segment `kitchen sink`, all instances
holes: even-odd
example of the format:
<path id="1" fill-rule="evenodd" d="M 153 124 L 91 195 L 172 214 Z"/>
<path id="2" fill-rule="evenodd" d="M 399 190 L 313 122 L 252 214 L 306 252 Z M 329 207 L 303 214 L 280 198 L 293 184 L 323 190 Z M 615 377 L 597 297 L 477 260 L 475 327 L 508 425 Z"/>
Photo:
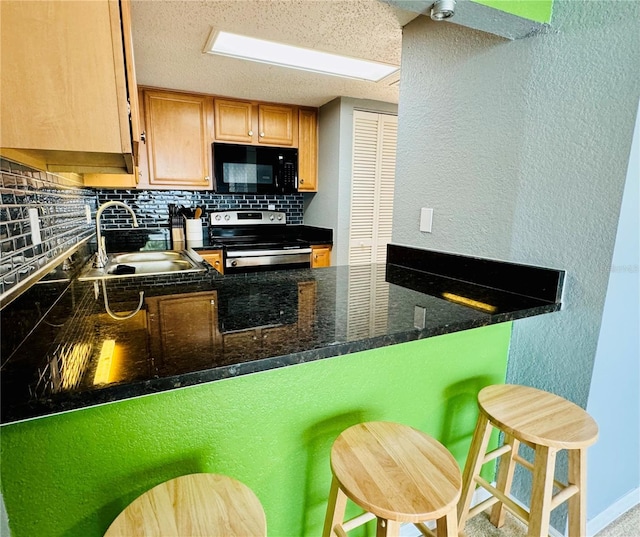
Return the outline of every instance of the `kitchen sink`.
<path id="1" fill-rule="evenodd" d="M 167 262 L 182 261 L 183 257 L 182 253 L 177 251 L 142 251 L 139 252 L 116 254 L 111 257 L 111 262 L 118 264 L 126 264 L 130 265 L 136 263 Z"/>
<path id="2" fill-rule="evenodd" d="M 90 261 L 77 279 L 83 281 L 102 279 L 123 278 L 171 274 L 173 273 L 204 272 L 205 268 L 190 257 L 186 251 L 146 251 L 140 252 L 109 254 L 107 265 L 103 268 L 95 268 Z"/>

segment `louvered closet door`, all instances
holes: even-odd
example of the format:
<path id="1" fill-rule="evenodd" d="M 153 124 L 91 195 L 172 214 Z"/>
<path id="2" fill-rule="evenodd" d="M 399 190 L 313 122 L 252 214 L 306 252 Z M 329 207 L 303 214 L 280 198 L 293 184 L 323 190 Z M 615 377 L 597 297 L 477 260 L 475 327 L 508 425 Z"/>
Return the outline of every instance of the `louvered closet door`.
<path id="1" fill-rule="evenodd" d="M 353 158 L 349 245 L 349 264 L 354 265 L 386 262 L 386 246 L 391 239 L 395 174 L 397 131 L 397 116 L 355 111 L 354 116 Z"/>
<path id="2" fill-rule="evenodd" d="M 350 340 L 365 337 L 372 337 L 386 333 L 389 292 L 389 286 L 385 279 L 386 245 L 391 241 L 397 134 L 397 116 L 356 111 L 354 115 L 354 138 L 349 253 L 349 279 L 347 335 Z"/>

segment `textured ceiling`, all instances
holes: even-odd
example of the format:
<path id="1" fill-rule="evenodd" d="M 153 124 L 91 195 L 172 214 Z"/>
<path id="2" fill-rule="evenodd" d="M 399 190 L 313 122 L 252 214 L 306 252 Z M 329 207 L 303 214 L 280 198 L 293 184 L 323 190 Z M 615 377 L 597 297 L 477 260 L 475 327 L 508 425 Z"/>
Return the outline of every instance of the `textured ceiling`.
<path id="1" fill-rule="evenodd" d="M 132 0 L 133 43 L 138 84 L 234 97 L 312 106 L 319 106 L 338 96 L 372 99 L 398 103 L 398 76 L 375 83 L 307 72 L 208 54 L 202 52 L 212 28 L 302 46 L 319 50 L 400 65 L 402 27 L 418 15 L 374 0 Z"/>

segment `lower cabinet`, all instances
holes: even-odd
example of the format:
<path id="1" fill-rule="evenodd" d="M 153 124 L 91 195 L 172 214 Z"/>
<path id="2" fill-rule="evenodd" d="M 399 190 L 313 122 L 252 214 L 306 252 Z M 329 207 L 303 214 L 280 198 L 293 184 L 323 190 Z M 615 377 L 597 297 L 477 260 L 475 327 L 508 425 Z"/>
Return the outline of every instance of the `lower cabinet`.
<path id="1" fill-rule="evenodd" d="M 177 374 L 183 371 L 193 370 L 194 365 L 204 368 L 213 366 L 220 347 L 221 340 L 218 325 L 217 291 L 207 291 L 198 293 L 180 294 L 146 298 L 150 349 L 156 368 L 164 374 L 172 373 Z"/>
<path id="2" fill-rule="evenodd" d="M 331 245 L 312 245 L 312 254 L 311 267 L 314 268 L 327 267 L 331 266 Z"/>
<path id="3" fill-rule="evenodd" d="M 211 251 L 199 251 L 198 253 L 203 259 L 217 270 L 220 274 L 224 274 L 223 254 L 222 250 L 213 250 Z"/>

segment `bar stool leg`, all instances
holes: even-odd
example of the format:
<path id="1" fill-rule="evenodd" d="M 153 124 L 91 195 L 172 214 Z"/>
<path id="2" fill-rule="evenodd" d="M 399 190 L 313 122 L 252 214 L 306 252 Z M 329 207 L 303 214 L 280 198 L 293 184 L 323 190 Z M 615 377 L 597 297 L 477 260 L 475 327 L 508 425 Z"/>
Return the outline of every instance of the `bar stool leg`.
<path id="1" fill-rule="evenodd" d="M 505 433 L 505 444 L 510 444 L 511 448 L 510 453 L 502 455 L 497 475 L 496 488 L 502 492 L 507 496 L 509 496 L 513 480 L 515 467 L 515 458 L 518 454 L 520 443 L 517 439 L 512 436 Z M 499 502 L 493 506 L 490 516 L 490 522 L 498 528 L 504 526 L 506 511 L 503 503 Z"/>
<path id="2" fill-rule="evenodd" d="M 437 520 L 436 525 L 436 537 L 458 537 L 458 528 L 456 511 L 452 510 L 443 517 Z"/>
<path id="3" fill-rule="evenodd" d="M 376 537 L 395 537 L 399 536 L 400 528 L 401 523 L 397 521 L 380 518 L 377 519 Z"/>
<path id="4" fill-rule="evenodd" d="M 538 445 L 535 450 L 535 454 L 531 500 L 528 532 L 526 537 L 544 537 L 548 536 L 553 488 L 556 456 L 558 450 L 544 446 Z"/>
<path id="5" fill-rule="evenodd" d="M 480 472 L 492 430 L 492 426 L 487 417 L 480 412 L 465 465 L 462 488 L 462 495 L 458 505 L 457 513 L 459 531 L 463 530 L 467 519 L 473 495 L 476 487 L 473 486 L 475 478 Z"/>
<path id="6" fill-rule="evenodd" d="M 330 491 L 323 533 L 323 537 L 337 537 L 337 534 L 332 529 L 337 525 L 343 523 L 346 509 L 347 497 L 342 491 L 336 478 L 332 476 L 332 481 Z"/>
<path id="7" fill-rule="evenodd" d="M 568 450 L 568 485 L 575 484 L 578 488 L 578 492 L 568 500 L 568 537 L 580 537 L 586 535 L 586 485 L 587 451 L 584 447 L 583 449 Z"/>

